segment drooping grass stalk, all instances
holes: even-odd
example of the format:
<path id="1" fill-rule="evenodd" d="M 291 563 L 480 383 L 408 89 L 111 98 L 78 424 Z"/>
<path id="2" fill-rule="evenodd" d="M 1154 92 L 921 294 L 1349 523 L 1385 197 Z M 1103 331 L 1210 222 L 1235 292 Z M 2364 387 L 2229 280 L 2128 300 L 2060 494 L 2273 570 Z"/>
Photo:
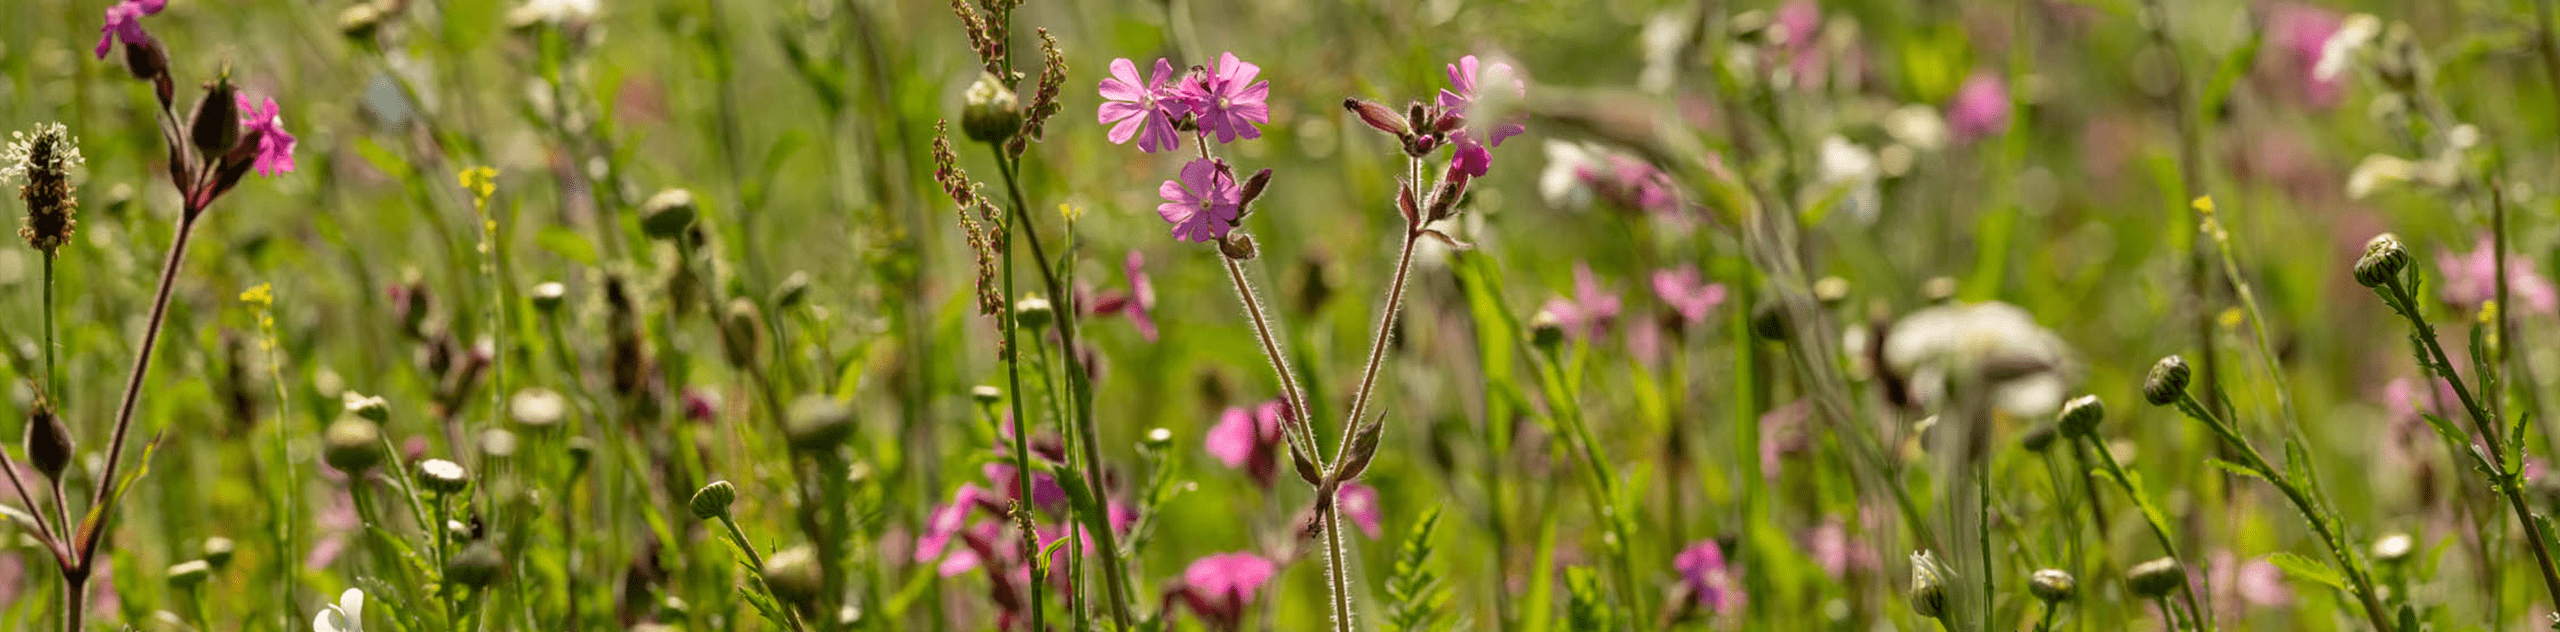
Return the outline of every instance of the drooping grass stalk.
<path id="1" fill-rule="evenodd" d="M 2343 527 L 2329 510 L 2326 500 L 2316 496 L 2316 490 L 2306 491 L 2305 485 L 2316 485 L 2316 482 L 2295 480 L 2265 459 L 2260 452 L 2232 427 L 2182 389 L 2178 394 L 2177 406 L 2186 415 L 2205 424 L 2222 439 L 2226 446 L 2244 460 L 2241 464 L 2275 487 L 2301 513 L 2347 576 L 2351 588 L 2369 621 L 2378 632 L 2388 632 L 2394 629 L 2389 612 L 2382 606 L 2370 578 L 2370 571 L 2355 546 L 2345 540 Z"/>
<path id="2" fill-rule="evenodd" d="M 2443 349 L 2433 327 L 2424 316 L 2414 295 L 2398 274 L 2391 274 L 2374 290 L 2409 322 L 2422 351 L 2420 362 L 2430 363 L 2453 390 L 2472 420 L 2488 455 L 2485 462 L 2493 486 L 2505 499 L 2524 531 L 2547 591 L 2556 604 L 2560 604 L 2560 567 L 2556 567 L 2546 539 L 2522 493 L 2523 478 L 2511 470 L 2507 448 L 2508 436 L 2501 432 L 2496 421 L 2473 395 Z"/>

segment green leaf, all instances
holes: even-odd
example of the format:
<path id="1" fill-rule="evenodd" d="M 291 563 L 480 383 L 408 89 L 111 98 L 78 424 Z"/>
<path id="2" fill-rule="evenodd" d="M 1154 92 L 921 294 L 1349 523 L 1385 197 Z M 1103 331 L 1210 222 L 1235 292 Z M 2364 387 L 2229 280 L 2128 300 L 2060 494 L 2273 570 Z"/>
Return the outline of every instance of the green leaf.
<path id="1" fill-rule="evenodd" d="M 2334 569 L 2323 563 L 2290 553 L 2278 552 L 2267 557 L 2268 561 L 2296 578 L 2322 583 L 2341 591 L 2350 590 L 2344 576 Z"/>
<path id="2" fill-rule="evenodd" d="M 2264 29 L 2251 29 L 2249 38 L 2237 49 L 2223 59 L 2209 83 L 2198 106 L 2200 116 L 2210 117 L 2220 110 L 2238 82 L 2254 66 L 2263 42 Z"/>
<path id="3" fill-rule="evenodd" d="M 547 225 L 538 230 L 536 234 L 536 243 L 543 249 L 568 260 L 587 266 L 595 266 L 599 262 L 596 248 L 586 237 L 569 228 L 559 225 Z"/>

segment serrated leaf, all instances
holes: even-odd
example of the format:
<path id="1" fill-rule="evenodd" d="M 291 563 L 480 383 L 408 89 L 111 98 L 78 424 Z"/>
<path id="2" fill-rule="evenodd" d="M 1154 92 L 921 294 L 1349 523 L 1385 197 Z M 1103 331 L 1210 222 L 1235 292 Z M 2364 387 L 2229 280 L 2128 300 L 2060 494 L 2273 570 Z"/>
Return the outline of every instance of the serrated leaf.
<path id="1" fill-rule="evenodd" d="M 2345 577 L 2341 573 L 2325 564 L 2292 553 L 2278 552 L 2266 557 L 2269 562 L 2296 578 L 2322 583 L 2341 591 L 2350 591 Z"/>
<path id="2" fill-rule="evenodd" d="M 2266 476 L 2252 468 L 2218 458 L 2208 458 L 2207 463 L 2235 475 L 2267 482 Z"/>

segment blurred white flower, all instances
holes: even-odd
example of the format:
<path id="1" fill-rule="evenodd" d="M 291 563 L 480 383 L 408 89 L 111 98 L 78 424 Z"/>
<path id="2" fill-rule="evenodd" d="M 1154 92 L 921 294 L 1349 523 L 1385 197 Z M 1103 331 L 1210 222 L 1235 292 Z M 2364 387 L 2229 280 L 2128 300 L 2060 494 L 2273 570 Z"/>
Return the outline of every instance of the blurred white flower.
<path id="1" fill-rule="evenodd" d="M 1936 107 L 1916 103 L 1903 106 L 1887 113 L 1882 120 L 1882 128 L 1896 140 L 1915 149 L 1923 151 L 1934 151 L 1944 146 L 1948 138 L 1948 126 Z"/>
<path id="2" fill-rule="evenodd" d="M 1675 83 L 1682 64 L 1681 53 L 1688 48 L 1697 20 L 1691 12 L 1683 9 L 1673 9 L 1658 12 L 1646 21 L 1639 37 L 1639 41 L 1645 61 L 1638 78 L 1639 89 L 1652 94 L 1663 94 Z"/>
<path id="3" fill-rule="evenodd" d="M 1841 201 L 1838 211 L 1860 224 L 1870 222 L 1879 214 L 1881 201 L 1876 184 L 1882 173 L 1878 157 L 1874 151 L 1837 135 L 1824 138 L 1818 150 L 1818 182 L 1825 186 L 1846 186 L 1852 189 Z"/>
<path id="4" fill-rule="evenodd" d="M 2052 414 L 2059 408 L 2066 394 L 2065 372 L 2069 351 L 2059 337 L 2037 324 L 2031 314 L 2014 305 L 1995 301 L 1969 304 L 1936 306 L 1914 312 L 1895 322 L 1884 341 L 1883 359 L 1887 369 L 1905 378 L 1911 400 L 1924 406 L 1942 401 L 1955 370 L 1982 370 L 1991 381 L 1990 403 L 1996 410 L 2025 418 Z"/>
<path id="5" fill-rule="evenodd" d="M 2347 18 L 2343 24 L 2323 43 L 2319 58 L 2313 69 L 2313 77 L 2320 81 L 2332 81 L 2337 79 L 2354 60 L 2355 55 L 2373 41 L 2381 33 L 2382 22 L 2371 14 L 2357 14 Z"/>
<path id="6" fill-rule="evenodd" d="M 1586 208 L 1591 202 L 1592 192 L 1582 184 L 1581 174 L 1588 170 L 1596 171 L 1606 167 L 1604 151 L 1590 144 L 1549 139 L 1543 143 L 1548 162 L 1538 181 L 1540 194 L 1551 207 L 1578 209 Z"/>
<path id="7" fill-rule="evenodd" d="M 560 24 L 583 23 L 592 21 L 600 11 L 601 0 L 531 0 L 508 12 L 508 23 L 521 26 L 539 23 Z"/>
<path id="8" fill-rule="evenodd" d="M 362 613 L 365 594 L 358 588 L 350 588 L 342 593 L 337 604 L 326 604 L 312 623 L 316 632 L 363 632 Z"/>

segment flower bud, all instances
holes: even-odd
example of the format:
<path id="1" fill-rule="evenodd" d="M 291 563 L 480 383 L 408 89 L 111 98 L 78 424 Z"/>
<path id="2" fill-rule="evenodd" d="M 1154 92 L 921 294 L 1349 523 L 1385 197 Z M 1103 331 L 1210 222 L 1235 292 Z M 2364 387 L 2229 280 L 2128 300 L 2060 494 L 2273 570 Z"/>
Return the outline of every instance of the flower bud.
<path id="1" fill-rule="evenodd" d="M 1252 260 L 1258 256 L 1258 248 L 1252 237 L 1246 233 L 1235 231 L 1218 241 L 1221 254 L 1229 259 L 1239 261 Z"/>
<path id="2" fill-rule="evenodd" d="M 1922 292 L 1924 299 L 1931 304 L 1943 304 L 1951 302 L 1955 299 L 1960 289 L 1960 285 L 1956 279 L 1950 276 L 1939 276 L 1928 279 L 1923 283 Z"/>
<path id="3" fill-rule="evenodd" d="M 210 565 L 207 561 L 199 559 L 172 565 L 166 571 L 171 585 L 183 589 L 191 588 L 201 583 L 210 575 L 212 570 Z"/>
<path id="4" fill-rule="evenodd" d="M 823 588 L 823 575 L 816 554 L 808 545 L 801 545 L 777 552 L 766 558 L 760 572 L 765 584 L 777 599 L 788 603 L 807 606 L 818 597 Z"/>
<path id="5" fill-rule="evenodd" d="M 389 412 L 387 400 L 378 396 L 367 396 L 354 391 L 348 391 L 342 394 L 342 404 L 345 412 L 378 423 L 387 423 Z"/>
<path id="6" fill-rule="evenodd" d="M 1016 94 L 992 74 L 981 73 L 980 78 L 965 91 L 961 126 L 969 139 L 981 142 L 1002 142 L 1021 130 L 1023 114 Z"/>
<path id="7" fill-rule="evenodd" d="M 511 417 L 517 424 L 536 429 L 546 429 L 556 426 L 564 418 L 568 405 L 567 399 L 558 392 L 546 388 L 532 387 L 520 390 L 510 398 L 508 407 Z"/>
<path id="8" fill-rule="evenodd" d="M 1912 586 L 1908 599 L 1915 613 L 1927 619 L 1939 619 L 1946 615 L 1947 590 L 1946 585 L 1948 572 L 1936 560 L 1931 553 L 1923 551 L 1911 554 Z"/>
<path id="9" fill-rule="evenodd" d="M 1845 300 L 1848 296 L 1852 286 L 1847 279 L 1837 276 L 1826 276 L 1816 281 L 1812 286 L 1812 292 L 1816 300 L 1827 306 L 1836 306 Z"/>
<path id="10" fill-rule="evenodd" d="M 505 560 L 495 546 L 484 539 L 469 544 L 447 561 L 444 568 L 445 578 L 470 588 L 481 588 L 489 585 L 499 578 L 505 566 Z"/>
<path id="11" fill-rule="evenodd" d="M 1543 349 L 1552 349 L 1562 341 L 1564 332 L 1560 317 L 1551 311 L 1541 309 L 1531 319 L 1531 342 L 1536 346 Z"/>
<path id="12" fill-rule="evenodd" d="M 35 404 L 27 423 L 23 446 L 33 467 L 47 477 L 58 482 L 71 460 L 75 450 L 69 431 L 47 401 L 39 398 Z"/>
<path id="13" fill-rule="evenodd" d="M 2190 369 L 2181 356 L 2171 355 L 2160 359 L 2150 370 L 2144 382 L 2143 391 L 2147 401 L 2156 406 L 2165 406 L 2175 403 L 2185 394 L 2191 375 Z"/>
<path id="14" fill-rule="evenodd" d="M 1174 435 L 1168 428 L 1158 427 L 1148 431 L 1142 438 L 1141 445 L 1150 450 L 1163 450 L 1171 444 Z"/>
<path id="15" fill-rule="evenodd" d="M 464 491 L 470 485 L 470 478 L 467 472 L 460 464 L 444 459 L 429 459 L 419 463 L 416 467 L 416 477 L 420 485 L 431 492 L 442 495 L 451 495 Z"/>
<path id="16" fill-rule="evenodd" d="M 736 495 L 734 486 L 725 480 L 711 482 L 698 490 L 690 499 L 689 507 L 694 517 L 707 520 L 727 515 Z"/>
<path id="17" fill-rule="evenodd" d="M 1354 98 L 1346 98 L 1343 103 L 1344 108 L 1358 116 L 1365 124 L 1381 132 L 1401 137 L 1409 133 L 1406 120 L 1391 109 L 1383 105 Z"/>
<path id="18" fill-rule="evenodd" d="M 1776 300 L 1769 300 L 1761 303 L 1754 308 L 1752 315 L 1752 324 L 1754 333 L 1764 340 L 1782 341 L 1787 339 L 1791 327 L 1782 307 Z"/>
<path id="19" fill-rule="evenodd" d="M 2413 551 L 2415 544 L 2414 539 L 2406 533 L 2390 533 L 2376 540 L 2371 546 L 2371 555 L 2376 561 L 2388 565 L 2395 565 L 2405 562 Z"/>
<path id="20" fill-rule="evenodd" d="M 1407 184 L 1399 187 L 1396 203 L 1399 213 L 1408 225 L 1419 225 L 1423 221 L 1415 191 L 1416 185 Z"/>
<path id="21" fill-rule="evenodd" d="M 501 428 L 488 428 L 479 435 L 479 445 L 482 455 L 487 458 L 501 460 L 512 458 L 516 453 L 521 442 L 514 432 Z"/>
<path id="22" fill-rule="evenodd" d="M 1035 331 L 1048 325 L 1054 316 L 1054 308 L 1048 300 L 1036 294 L 1027 295 L 1014 305 L 1014 314 L 1016 325 L 1028 331 Z"/>
<path id="23" fill-rule="evenodd" d="M 2163 557 L 2131 566 L 2127 572 L 2127 585 L 2129 590 L 2137 596 L 2148 599 L 2158 599 L 2164 597 L 2184 584 L 2183 569 L 2175 558 Z"/>
<path id="24" fill-rule="evenodd" d="M 795 271 L 786 277 L 775 289 L 773 303 L 778 310 L 786 310 L 797 306 L 805 301 L 811 284 L 811 277 L 805 271 Z"/>
<path id="25" fill-rule="evenodd" d="M 372 2 L 362 2 L 349 7 L 338 14 L 338 27 L 342 35 L 350 39 L 361 40 L 371 40 L 384 19 L 386 13 Z"/>
<path id="26" fill-rule="evenodd" d="M 765 332 L 760 312 L 752 301 L 741 297 L 731 300 L 721 320 L 723 346 L 728 360 L 733 366 L 745 368 L 754 364 L 760 356 Z"/>
<path id="27" fill-rule="evenodd" d="M 680 188 L 669 188 L 656 193 L 643 204 L 641 215 L 641 224 L 644 234 L 653 239 L 670 240 L 678 238 L 694 224 L 698 211 L 694 198 L 688 190 Z"/>
<path id="28" fill-rule="evenodd" d="M 2050 449 L 2054 441 L 2060 434 L 2058 424 L 2040 424 L 2031 428 L 2021 436 L 2020 441 L 2021 446 L 2031 452 L 2038 453 L 2043 453 Z"/>
<path id="29" fill-rule="evenodd" d="M 1271 169 L 1265 168 L 1248 177 L 1241 186 L 1239 194 L 1239 207 L 1242 213 L 1250 213 L 1252 205 L 1266 190 L 1273 172 Z"/>
<path id="30" fill-rule="evenodd" d="M 386 456 L 383 451 L 381 430 L 376 422 L 356 416 L 337 417 L 324 431 L 322 460 L 334 469 L 351 474 L 358 474 L 381 463 Z"/>
<path id="31" fill-rule="evenodd" d="M 237 91 L 229 80 L 226 72 L 209 86 L 194 111 L 190 126 L 190 138 L 201 156 L 212 157 L 223 156 L 240 143 L 241 130 Z"/>
<path id="32" fill-rule="evenodd" d="M 141 44 L 129 43 L 123 44 L 126 68 L 131 76 L 139 80 L 152 81 L 165 77 L 169 63 L 164 47 L 153 37 L 146 35 Z M 165 103 L 169 96 L 164 94 L 160 97 Z"/>
<path id="33" fill-rule="evenodd" d="M 2056 423 L 2062 434 L 2075 437 L 2092 435 L 2096 427 L 2104 418 L 2105 413 L 2103 403 L 2094 395 L 2084 395 L 2066 402 L 2060 412 Z"/>
<path id="34" fill-rule="evenodd" d="M 1419 101 L 1413 101 L 1408 104 L 1405 116 L 1407 129 L 1412 130 L 1424 130 L 1429 129 L 1428 122 L 1428 112 L 1424 104 Z"/>
<path id="35" fill-rule="evenodd" d="M 216 536 L 205 539 L 201 546 L 202 559 L 206 562 L 215 570 L 219 570 L 227 566 L 233 555 L 237 544 L 228 538 Z"/>
<path id="36" fill-rule="evenodd" d="M 2411 257 L 2395 236 L 2390 233 L 2382 233 L 2368 241 L 2364 252 L 2354 265 L 2353 272 L 2357 281 L 2367 287 L 2379 287 L 2395 279 L 2411 263 Z"/>
<path id="37" fill-rule="evenodd" d="M 565 285 L 558 282 L 544 282 L 536 285 L 532 288 L 530 301 L 533 307 L 545 314 L 555 313 L 563 303 L 565 298 Z"/>
<path id="38" fill-rule="evenodd" d="M 1003 396 L 1002 390 L 992 385 L 979 385 L 972 388 L 971 395 L 973 401 L 982 406 L 992 406 L 1000 401 Z"/>
<path id="39" fill-rule="evenodd" d="M 1453 215 L 1457 202 L 1461 199 L 1471 178 L 1453 167 L 1448 176 L 1444 177 L 1439 186 L 1432 195 L 1427 212 L 1422 217 L 1423 223 L 1435 222 Z"/>
<path id="40" fill-rule="evenodd" d="M 595 447 L 593 440 L 583 436 L 573 436 L 568 439 L 565 448 L 571 463 L 571 474 L 573 479 L 584 472 L 591 462 Z"/>
<path id="41" fill-rule="evenodd" d="M 2048 568 L 2032 572 L 2029 584 L 2030 592 L 2033 596 L 2049 605 L 2072 599 L 2076 590 L 2076 582 L 2073 576 L 2064 570 Z"/>
<path id="42" fill-rule="evenodd" d="M 821 395 L 803 395 L 791 404 L 786 423 L 787 438 L 793 448 L 805 451 L 821 451 L 831 449 L 843 443 L 854 429 L 851 408 L 832 397 Z"/>

